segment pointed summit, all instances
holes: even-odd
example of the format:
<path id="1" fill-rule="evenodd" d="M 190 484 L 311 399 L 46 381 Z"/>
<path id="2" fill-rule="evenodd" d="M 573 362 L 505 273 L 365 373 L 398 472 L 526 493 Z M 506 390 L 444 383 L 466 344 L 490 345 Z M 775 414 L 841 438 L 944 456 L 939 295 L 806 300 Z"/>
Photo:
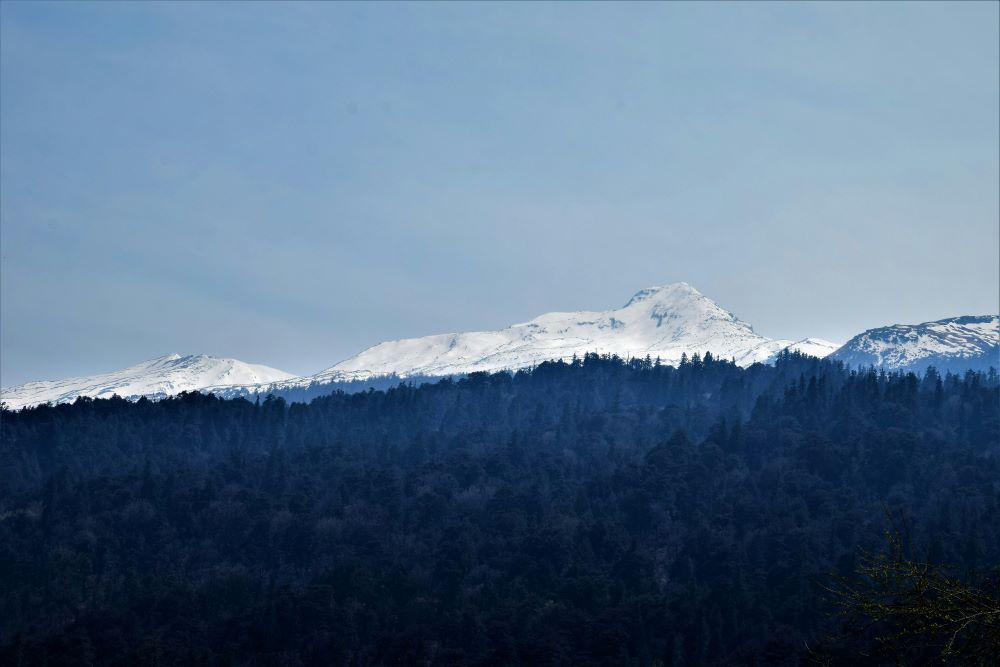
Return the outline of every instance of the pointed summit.
<path id="1" fill-rule="evenodd" d="M 689 284 L 685 282 L 678 282 L 665 285 L 645 288 L 635 293 L 624 306 L 624 309 L 638 303 L 645 301 L 653 301 L 663 298 L 675 298 L 687 296 L 692 297 L 704 297 L 701 293 Z"/>
<path id="2" fill-rule="evenodd" d="M 755 333 L 751 327 L 683 281 L 639 290 L 623 307 L 604 311 L 552 312 L 498 331 L 456 333 L 387 342 L 375 346 L 311 378 L 314 383 L 348 379 L 355 380 L 390 374 L 402 376 L 441 376 L 483 371 L 510 370 L 529 367 L 551 360 L 567 360 L 590 353 L 614 354 L 623 358 L 651 356 L 667 364 L 677 364 L 683 355 L 711 353 L 716 357 L 735 360 L 744 366 L 763 360 L 792 341 L 775 341 Z"/>
<path id="3" fill-rule="evenodd" d="M 557 360 L 567 361 L 591 353 L 616 355 L 622 358 L 652 358 L 669 365 L 678 363 L 683 355 L 712 353 L 715 358 L 730 359 L 743 366 L 769 361 L 787 347 L 815 356 L 825 356 L 836 345 L 813 338 L 797 342 L 771 339 L 755 333 L 752 327 L 684 281 L 638 290 L 623 307 L 600 311 L 550 312 L 500 330 L 451 333 L 383 342 L 312 376 L 294 377 L 271 368 L 203 355 L 170 354 L 114 373 L 60 381 L 30 383 L 2 391 L 2 398 L 14 409 L 39 403 L 72 401 L 78 396 L 162 397 L 189 390 L 205 391 L 227 397 L 293 393 L 339 382 L 362 383 L 390 376 L 405 378 L 461 375 L 481 371 L 518 370 Z"/>

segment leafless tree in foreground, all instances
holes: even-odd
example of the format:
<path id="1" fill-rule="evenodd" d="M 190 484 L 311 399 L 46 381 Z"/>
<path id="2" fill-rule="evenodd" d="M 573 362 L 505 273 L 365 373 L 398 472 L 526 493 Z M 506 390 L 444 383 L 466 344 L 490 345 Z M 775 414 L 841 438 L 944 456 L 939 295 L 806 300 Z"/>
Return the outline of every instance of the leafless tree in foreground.
<path id="1" fill-rule="evenodd" d="M 896 529 L 887 531 L 888 549 L 881 553 L 862 552 L 860 563 L 853 578 L 840 578 L 830 590 L 848 621 L 849 632 L 833 642 L 842 646 L 849 637 L 869 639 L 859 644 L 862 661 L 877 664 L 913 665 L 918 664 L 1000 665 L 1000 568 L 959 578 L 950 567 L 916 560 L 906 555 L 905 540 Z"/>

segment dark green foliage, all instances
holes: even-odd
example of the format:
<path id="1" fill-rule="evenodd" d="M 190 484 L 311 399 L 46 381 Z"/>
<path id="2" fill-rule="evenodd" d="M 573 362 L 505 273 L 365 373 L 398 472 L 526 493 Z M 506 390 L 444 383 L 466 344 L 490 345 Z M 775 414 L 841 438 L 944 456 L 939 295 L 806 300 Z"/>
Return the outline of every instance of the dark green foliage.
<path id="1" fill-rule="evenodd" d="M 544 364 L 530 372 L 473 376 L 457 381 L 319 398 L 308 404 L 220 399 L 193 394 L 159 402 L 111 400 L 2 413 L 0 449 L 0 662 L 4 664 L 315 665 L 339 664 L 520 665 L 797 665 L 841 627 L 826 586 L 854 570 L 859 547 L 874 550 L 881 541 L 884 505 L 906 516 L 914 546 L 961 572 L 1000 564 L 1000 394 L 996 374 L 925 376 L 850 371 L 835 363 L 786 354 L 775 365 L 741 369 L 720 359 L 692 359 L 679 368 L 591 356 L 571 364 Z M 884 664 L 860 643 L 836 646 L 836 664 Z"/>

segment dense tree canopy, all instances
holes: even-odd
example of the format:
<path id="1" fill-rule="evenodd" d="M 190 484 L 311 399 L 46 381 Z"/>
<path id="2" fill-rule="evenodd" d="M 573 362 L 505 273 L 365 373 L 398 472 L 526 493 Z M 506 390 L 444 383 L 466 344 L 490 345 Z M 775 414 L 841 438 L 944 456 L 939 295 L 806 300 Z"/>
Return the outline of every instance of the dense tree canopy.
<path id="1" fill-rule="evenodd" d="M 592 355 L 572 363 L 545 363 L 535 369 L 318 398 L 310 404 L 222 399 L 193 393 L 162 401 L 94 400 L 2 413 L 0 448 L 0 664 L 385 665 L 601 665 L 796 665 L 812 659 L 840 664 L 896 664 L 865 632 L 846 635 L 829 587 L 856 571 L 860 549 L 878 550 L 888 510 L 906 522 L 912 547 L 931 562 L 950 563 L 957 579 L 1000 565 L 1000 383 L 995 372 L 916 376 L 845 368 L 839 364 L 786 353 L 772 366 L 737 367 L 728 361 L 694 357 L 677 368 Z M 918 647 L 910 664 L 937 659 Z"/>

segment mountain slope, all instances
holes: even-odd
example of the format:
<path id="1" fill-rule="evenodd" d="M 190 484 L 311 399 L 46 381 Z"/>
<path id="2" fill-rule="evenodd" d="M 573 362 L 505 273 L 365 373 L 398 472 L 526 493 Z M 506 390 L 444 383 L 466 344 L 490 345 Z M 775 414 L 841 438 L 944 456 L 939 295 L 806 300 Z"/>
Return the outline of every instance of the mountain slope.
<path id="1" fill-rule="evenodd" d="M 663 363 L 677 364 L 682 356 L 710 352 L 717 357 L 732 358 L 744 366 L 764 360 L 793 343 L 785 340 L 773 340 L 757 334 L 749 324 L 740 320 L 685 282 L 640 290 L 621 308 L 599 312 L 553 312 L 499 331 L 447 334 L 381 343 L 323 372 L 332 376 L 395 373 L 400 374 L 441 375 L 520 368 L 555 359 L 567 359 L 590 352 L 617 354 L 622 357 L 659 357 Z M 814 349 L 831 344 L 821 341 Z"/>
<path id="2" fill-rule="evenodd" d="M 501 330 L 443 334 L 380 343 L 313 376 L 278 382 L 255 388 L 219 388 L 213 392 L 226 396 L 274 393 L 281 394 L 335 383 L 353 383 L 360 387 L 379 378 L 428 378 L 482 371 L 515 370 L 558 359 L 566 360 L 593 352 L 628 357 L 650 357 L 675 366 L 683 356 L 709 352 L 718 357 L 733 359 L 742 366 L 771 360 L 786 347 L 822 357 L 839 346 L 821 339 L 775 340 L 757 334 L 753 328 L 684 282 L 640 290 L 622 307 L 605 311 L 553 312 Z"/>
<path id="3" fill-rule="evenodd" d="M 332 382 L 345 391 L 391 386 L 404 378 L 415 381 L 482 371 L 515 370 L 558 359 L 567 360 L 590 353 L 614 354 L 623 358 L 647 356 L 675 366 L 683 356 L 710 353 L 719 358 L 734 359 L 739 366 L 771 362 L 784 348 L 823 357 L 838 346 L 822 339 L 776 340 L 757 334 L 753 328 L 684 282 L 640 290 L 622 307 L 604 311 L 551 312 L 501 330 L 444 334 L 380 343 L 315 375 L 297 378 L 276 369 L 215 357 L 170 355 L 105 375 L 49 382 L 33 382 L 3 391 L 3 400 L 14 409 L 45 402 L 68 402 L 80 395 L 96 397 L 161 397 L 191 390 L 207 391 L 224 397 L 276 395 L 299 401 L 330 391 Z"/>
<path id="4" fill-rule="evenodd" d="M 0 391 L 0 399 L 10 409 L 19 409 L 48 402 L 55 403 L 71 402 L 78 396 L 106 398 L 116 395 L 134 400 L 140 396 L 157 398 L 219 385 L 255 385 L 293 378 L 291 374 L 266 366 L 246 363 L 238 360 L 201 355 L 186 355 L 171 354 L 137 364 L 122 370 L 93 376 L 72 378 L 61 380 L 31 382 Z"/>
<path id="5" fill-rule="evenodd" d="M 895 325 L 870 329 L 854 337 L 829 357 L 856 366 L 873 366 L 896 370 L 921 371 L 933 365 L 940 371 L 950 370 L 960 372 L 969 369 L 983 370 L 1000 365 L 1000 317 L 993 315 L 957 317 L 910 325 Z"/>

